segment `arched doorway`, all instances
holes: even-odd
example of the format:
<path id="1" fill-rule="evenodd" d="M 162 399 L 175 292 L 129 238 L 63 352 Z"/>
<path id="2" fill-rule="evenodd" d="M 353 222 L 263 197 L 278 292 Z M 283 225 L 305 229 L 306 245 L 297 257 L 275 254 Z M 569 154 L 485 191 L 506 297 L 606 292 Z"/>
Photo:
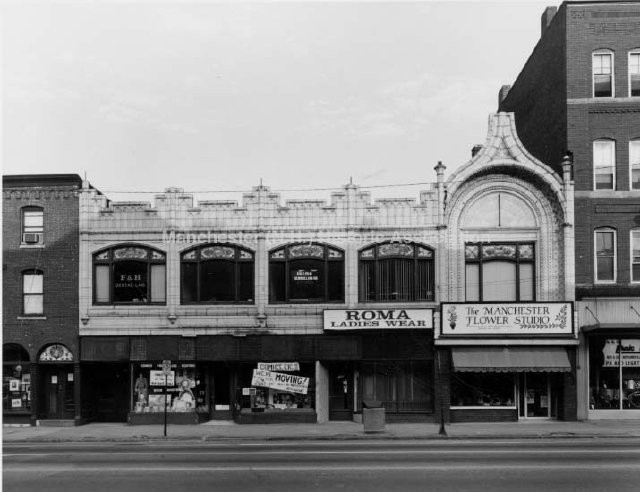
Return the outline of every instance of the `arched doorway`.
<path id="1" fill-rule="evenodd" d="M 5 343 L 3 347 L 3 417 L 5 422 L 10 423 L 28 423 L 31 412 L 31 385 L 30 358 L 28 352 L 21 345 L 12 343 Z"/>
<path id="2" fill-rule="evenodd" d="M 39 369 L 39 395 L 38 416 L 43 419 L 50 420 L 66 420 L 73 419 L 75 412 L 74 389 L 74 368 L 73 364 L 74 358 L 72 352 L 65 346 L 61 344 L 53 344 L 44 348 L 38 357 Z"/>

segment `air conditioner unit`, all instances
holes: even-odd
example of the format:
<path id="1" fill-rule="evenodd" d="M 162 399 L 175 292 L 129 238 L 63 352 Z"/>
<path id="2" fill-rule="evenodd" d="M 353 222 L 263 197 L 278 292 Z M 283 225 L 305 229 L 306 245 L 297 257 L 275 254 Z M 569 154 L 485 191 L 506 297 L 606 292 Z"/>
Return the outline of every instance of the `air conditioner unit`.
<path id="1" fill-rule="evenodd" d="M 23 242 L 27 244 L 37 244 L 42 242 L 42 234 L 40 233 L 24 233 L 23 236 Z"/>

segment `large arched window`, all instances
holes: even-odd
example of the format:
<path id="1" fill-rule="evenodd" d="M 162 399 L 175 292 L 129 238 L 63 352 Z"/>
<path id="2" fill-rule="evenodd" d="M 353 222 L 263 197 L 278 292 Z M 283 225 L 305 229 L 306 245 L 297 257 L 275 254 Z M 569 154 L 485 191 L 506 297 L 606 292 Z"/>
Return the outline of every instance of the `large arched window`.
<path id="1" fill-rule="evenodd" d="M 359 260 L 359 297 L 361 302 L 418 301 L 434 301 L 434 254 L 431 248 L 416 243 L 394 242 L 388 242 L 368 247 L 360 251 Z"/>
<path id="2" fill-rule="evenodd" d="M 269 255 L 269 270 L 270 302 L 337 302 L 344 301 L 344 251 L 325 244 L 311 243 L 293 244 L 272 250 Z"/>
<path id="3" fill-rule="evenodd" d="M 465 274 L 466 302 L 481 301 L 488 302 L 531 301 L 535 301 L 535 256 L 533 243 L 466 243 L 465 248 Z"/>
<path id="4" fill-rule="evenodd" d="M 166 257 L 165 253 L 143 245 L 128 245 L 115 246 L 93 254 L 93 267 L 94 275 L 93 294 L 94 304 L 164 304 L 166 300 Z"/>
<path id="5" fill-rule="evenodd" d="M 247 249 L 232 245 L 202 245 L 182 253 L 181 258 L 181 298 L 183 304 L 196 303 L 249 303 L 254 301 L 254 253 Z"/>

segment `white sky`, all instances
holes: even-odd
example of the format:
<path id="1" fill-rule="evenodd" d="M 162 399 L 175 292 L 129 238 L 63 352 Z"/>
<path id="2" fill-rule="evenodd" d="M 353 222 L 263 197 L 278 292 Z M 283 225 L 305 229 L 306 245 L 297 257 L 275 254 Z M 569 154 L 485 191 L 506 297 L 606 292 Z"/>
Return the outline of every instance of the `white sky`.
<path id="1" fill-rule="evenodd" d="M 488 115 L 496 111 L 499 86 L 513 82 L 540 37 L 540 17 L 545 6 L 560 2 L 375 2 L 265 2 L 251 3 L 191 2 L 96 2 L 38 3 L 12 2 L 3 8 L 2 99 L 3 173 L 86 173 L 91 183 L 118 201 L 141 197 L 113 192 L 138 190 L 159 191 L 173 185 L 189 190 L 249 190 L 261 181 L 274 190 L 338 188 L 353 178 L 355 185 L 368 186 L 435 181 L 434 165 L 441 159 L 449 172 L 468 161 L 472 145 L 485 142 Z M 372 196 L 417 196 L 421 187 L 372 189 Z M 328 199 L 329 191 L 313 191 L 301 195 Z M 236 198 L 227 194 L 197 194 L 206 199 Z M 283 191 L 283 199 L 297 194 Z"/>

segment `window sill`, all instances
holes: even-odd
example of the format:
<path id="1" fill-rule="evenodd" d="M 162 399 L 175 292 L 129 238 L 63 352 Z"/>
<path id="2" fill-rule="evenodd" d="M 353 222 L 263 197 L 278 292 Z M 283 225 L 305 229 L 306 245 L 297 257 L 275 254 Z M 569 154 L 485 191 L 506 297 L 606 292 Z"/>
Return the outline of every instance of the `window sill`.
<path id="1" fill-rule="evenodd" d="M 23 316 L 17 316 L 17 319 L 20 320 L 45 320 L 47 319 L 46 316 L 37 315 L 31 316 L 25 315 Z"/>
<path id="2" fill-rule="evenodd" d="M 34 244 L 20 243 L 19 248 L 22 249 L 41 249 L 45 248 L 45 245 L 43 244 Z"/>

